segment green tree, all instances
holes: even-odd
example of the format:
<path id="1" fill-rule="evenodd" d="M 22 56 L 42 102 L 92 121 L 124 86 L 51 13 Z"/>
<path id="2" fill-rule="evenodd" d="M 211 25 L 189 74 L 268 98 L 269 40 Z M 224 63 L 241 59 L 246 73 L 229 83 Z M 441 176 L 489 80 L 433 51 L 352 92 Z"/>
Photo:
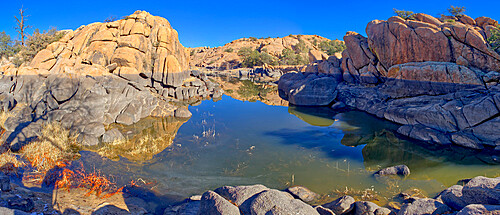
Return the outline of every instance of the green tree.
<path id="1" fill-rule="evenodd" d="M 447 9 L 448 11 L 452 16 L 459 17 L 463 16 L 466 9 L 465 7 L 458 7 L 458 6 L 456 7 L 452 5 L 451 4 L 450 8 Z"/>
<path id="2" fill-rule="evenodd" d="M 320 42 L 319 46 L 321 50 L 325 52 L 329 55 L 333 55 L 336 53 L 341 52 L 346 49 L 346 47 L 344 43 L 340 41 L 335 40 L 331 40 L 329 41 L 324 41 Z"/>
<path id="3" fill-rule="evenodd" d="M 244 67 L 250 68 L 256 66 L 261 66 L 265 64 L 272 65 L 277 65 L 277 60 L 272 56 L 265 52 L 259 52 L 258 50 L 252 49 L 248 47 L 244 47 L 239 50 L 237 54 L 243 57 L 243 61 L 241 66 Z"/>
<path id="4" fill-rule="evenodd" d="M 492 49 L 496 51 L 496 52 L 500 54 L 500 25 L 497 25 L 496 27 L 490 30 L 491 35 L 488 39 L 488 42 Z"/>
<path id="5" fill-rule="evenodd" d="M 393 10 L 396 15 L 406 20 L 412 20 L 414 19 L 413 14 L 414 16 L 414 12 L 410 11 L 400 10 L 398 10 L 394 8 Z"/>
<path id="6" fill-rule="evenodd" d="M 35 29 L 34 33 L 32 35 L 28 36 L 25 42 L 25 46 L 20 49 L 19 54 L 15 56 L 14 63 L 18 66 L 25 62 L 30 62 L 35 56 L 38 52 L 46 48 L 50 44 L 61 39 L 65 34 L 56 30 L 55 28 L 51 28 L 50 30 L 41 32 L 39 29 Z"/>
<path id="7" fill-rule="evenodd" d="M 309 62 L 307 58 L 302 55 L 304 54 L 296 54 L 293 50 L 289 49 L 283 49 L 280 58 L 280 65 L 301 65 L 308 64 Z"/>
<path id="8" fill-rule="evenodd" d="M 4 57 L 6 57 L 7 58 L 12 56 L 18 52 L 18 48 L 19 46 L 12 41 L 10 36 L 5 33 L 5 31 L 1 32 L 0 33 L 0 59 Z"/>
<path id="9" fill-rule="evenodd" d="M 299 42 L 294 46 L 293 47 L 294 50 L 297 54 L 302 53 L 306 53 L 310 50 L 309 49 L 306 44 L 305 41 L 300 38 L 299 37 Z"/>

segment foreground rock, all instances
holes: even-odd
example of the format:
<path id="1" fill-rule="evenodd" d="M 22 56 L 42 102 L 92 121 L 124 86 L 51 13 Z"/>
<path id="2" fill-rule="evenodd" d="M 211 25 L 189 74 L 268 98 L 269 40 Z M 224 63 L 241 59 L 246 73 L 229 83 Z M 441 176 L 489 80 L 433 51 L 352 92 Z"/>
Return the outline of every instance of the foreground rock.
<path id="1" fill-rule="evenodd" d="M 497 215 L 495 214 L 500 214 L 500 205 L 489 205 L 471 204 L 473 205 L 469 205 L 458 212 L 457 215 L 471 215 L 488 214 L 492 214 Z"/>
<path id="2" fill-rule="evenodd" d="M 213 191 L 206 191 L 200 201 L 194 198 L 187 199 L 180 204 L 167 208 L 164 214 L 195 214 L 194 211 L 198 214 L 310 214 L 332 215 L 335 214 L 339 215 L 346 214 L 370 214 L 385 215 L 389 214 L 410 215 L 445 214 L 496 214 L 500 213 L 499 189 L 500 183 L 500 177 L 496 178 L 489 178 L 478 176 L 468 181 L 462 189 L 462 186 L 456 185 L 445 190 L 435 198 L 414 198 L 410 201 L 406 201 L 399 209 L 382 207 L 374 203 L 367 201 L 356 201 L 352 196 L 343 196 L 329 203 L 312 207 L 299 198 L 300 195 L 293 196 L 286 192 L 268 188 L 262 185 L 240 186 L 226 186 L 218 188 Z M 297 190 L 309 191 L 306 187 L 291 187 L 292 192 L 297 194 Z M 486 198 L 479 198 L 483 196 Z"/>
<path id="3" fill-rule="evenodd" d="M 323 207 L 327 208 L 331 210 L 336 214 L 345 214 L 349 212 L 353 209 L 353 204 L 355 203 L 355 199 L 353 197 L 349 196 L 343 196 L 329 203 L 323 205 Z"/>
<path id="4" fill-rule="evenodd" d="M 406 215 L 427 214 L 443 214 L 451 212 L 451 209 L 446 205 L 436 200 L 427 198 L 423 198 L 425 199 L 418 199 L 411 203 L 409 203 L 403 206 L 398 214 L 399 215 Z"/>
<path id="5" fill-rule="evenodd" d="M 206 191 L 199 202 L 199 207 L 197 214 L 269 214 L 301 214 L 305 215 L 314 214 L 319 214 L 314 208 L 298 199 L 296 199 L 289 193 L 268 188 L 262 185 L 255 185 L 251 186 L 238 186 L 234 187 L 228 186 L 218 188 L 213 191 Z M 193 211 L 192 206 L 196 206 L 196 201 L 190 200 L 185 203 L 165 209 L 164 214 L 182 214 L 181 211 Z M 184 214 L 192 214 L 192 212 L 187 212 Z"/>
<path id="6" fill-rule="evenodd" d="M 0 110 L 9 111 L 15 115 L 6 120 L 5 126 L 7 131 L 3 140 L 12 146 L 12 150 L 17 150 L 36 137 L 44 123 L 55 122 L 79 136 L 79 141 L 85 145 L 97 145 L 105 132 L 105 126 L 114 123 L 131 125 L 148 116 L 163 117 L 177 115 L 181 117 L 189 117 L 190 113 L 186 110 L 175 111 L 178 107 L 187 105 L 183 102 L 222 96 L 220 87 L 210 81 L 204 74 L 188 70 L 188 54 L 179 42 L 177 33 L 164 18 L 153 16 L 143 11 L 139 11 L 118 21 L 106 23 L 94 23 L 69 32 L 60 40 L 51 44 L 45 49 L 39 52 L 28 66 L 0 71 Z M 105 136 L 105 141 L 111 141 L 122 137 L 115 132 Z"/>
<path id="7" fill-rule="evenodd" d="M 332 58 L 308 66 L 305 70 L 311 72 L 283 75 L 279 82 L 280 96 L 295 105 L 321 106 L 338 104 L 369 113 L 402 125 L 397 133 L 419 140 L 435 144 L 448 145 L 452 144 L 474 149 L 495 152 L 500 150 L 500 138 L 497 134 L 500 121 L 500 87 L 498 78 L 500 74 L 500 55 L 486 42 L 491 35 L 490 30 L 497 23 L 493 20 L 483 22 L 487 18 L 468 19 L 449 18 L 455 21 L 439 20 L 426 14 L 415 14 L 416 20 L 405 20 L 398 17 L 392 17 L 385 21 L 376 20 L 369 23 L 366 29 L 368 38 L 354 32 L 348 32 L 344 38 L 347 48 L 342 54 L 342 58 L 340 63 Z"/>
<path id="8" fill-rule="evenodd" d="M 317 200 L 319 197 L 319 195 L 313 192 L 307 188 L 302 186 L 293 186 L 295 187 L 290 187 L 285 190 L 294 196 L 294 197 L 299 199 L 305 202 L 311 202 Z"/>

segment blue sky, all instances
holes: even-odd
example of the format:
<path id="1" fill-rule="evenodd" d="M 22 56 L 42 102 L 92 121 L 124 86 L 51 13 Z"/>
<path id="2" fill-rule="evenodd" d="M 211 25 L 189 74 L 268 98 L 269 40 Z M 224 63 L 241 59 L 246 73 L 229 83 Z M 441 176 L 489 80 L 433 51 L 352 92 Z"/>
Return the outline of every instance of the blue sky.
<path id="1" fill-rule="evenodd" d="M 37 0 L 2 0 L 2 9 L 0 15 L 0 31 L 4 31 L 13 37 L 17 38 L 14 28 L 15 22 L 14 16 L 22 4 L 30 16 L 28 23 L 36 28 L 47 29 L 52 26 L 61 29 L 74 29 L 93 22 L 100 22 L 111 16 L 122 17 L 131 14 L 137 10 L 145 10 L 154 15 L 165 17 L 179 33 L 179 37 L 182 44 L 187 47 L 208 46 L 220 46 L 233 40 L 245 37 L 280 37 L 292 34 L 315 34 L 332 39 L 341 39 L 347 31 L 355 31 L 364 35 L 366 24 L 373 19 L 386 19 L 393 15 L 393 8 L 425 13 L 436 16 L 441 13 L 446 13 L 446 9 L 451 5 L 467 7 L 466 14 L 474 18 L 481 16 L 488 16 L 500 21 L 500 1 L 480 1 L 476 0 L 454 1 L 450 0 L 440 1 L 400 1 L 350 0 L 337 1 L 333 0 L 299 1 L 292 0 L 286 1 L 255 0 L 251 1 L 207 1 L 187 0 L 169 1 L 123 0 L 117 1 L 95 0 L 53 0 L 49 1 Z"/>

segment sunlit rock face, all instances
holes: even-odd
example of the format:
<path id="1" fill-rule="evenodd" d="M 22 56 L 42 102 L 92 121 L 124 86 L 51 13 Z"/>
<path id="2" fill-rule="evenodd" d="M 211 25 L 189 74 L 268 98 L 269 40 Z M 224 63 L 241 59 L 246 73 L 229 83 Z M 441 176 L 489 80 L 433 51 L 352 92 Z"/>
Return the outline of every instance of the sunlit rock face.
<path id="1" fill-rule="evenodd" d="M 188 70 L 189 59 L 184 47 L 179 42 L 177 33 L 164 18 L 153 16 L 142 10 L 117 21 L 104 23 L 95 23 L 80 27 L 74 31 L 68 31 L 63 38 L 38 53 L 29 65 L 24 65 L 19 68 L 3 67 L 0 77 L 0 110 L 11 111 L 14 116 L 7 119 L 6 128 L 7 132 L 2 138 L 16 150 L 35 138 L 43 124 L 47 122 L 57 122 L 79 136 L 78 140 L 84 145 L 97 145 L 106 131 L 105 126 L 114 123 L 131 125 L 148 116 L 166 117 L 173 116 L 177 108 L 199 100 L 221 96 L 220 86 L 211 82 L 203 73 Z"/>

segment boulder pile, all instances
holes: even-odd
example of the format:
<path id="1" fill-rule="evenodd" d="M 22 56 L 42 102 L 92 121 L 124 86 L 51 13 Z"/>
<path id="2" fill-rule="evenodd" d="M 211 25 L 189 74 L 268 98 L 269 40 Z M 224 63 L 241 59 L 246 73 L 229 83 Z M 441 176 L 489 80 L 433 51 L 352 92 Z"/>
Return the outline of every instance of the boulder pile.
<path id="1" fill-rule="evenodd" d="M 446 145 L 452 144 L 475 149 L 490 151 L 500 151 L 500 140 L 498 126 L 500 122 L 500 85 L 498 85 L 500 74 L 500 55 L 486 42 L 491 35 L 490 30 L 499 23 L 485 16 L 474 19 L 467 16 L 438 19 L 425 14 L 415 14 L 413 20 L 405 20 L 399 17 L 392 17 L 385 21 L 376 20 L 369 23 L 366 28 L 367 38 L 355 32 L 348 32 L 344 38 L 347 49 L 343 51 L 341 60 L 333 55 L 327 60 L 317 61 L 306 68 L 304 73 L 292 73 L 283 75 L 279 82 L 280 96 L 295 105 L 318 106 L 332 105 L 337 106 L 346 106 L 369 113 L 402 125 L 397 133 L 422 141 Z"/>
<path id="2" fill-rule="evenodd" d="M 13 115 L 5 121 L 6 134 L 2 138 L 11 145 L 13 150 L 17 150 L 36 136 L 43 124 L 49 122 L 55 122 L 79 135 L 79 141 L 86 145 L 97 145 L 105 131 L 105 126 L 113 123 L 132 124 L 147 116 L 173 116 L 178 107 L 187 105 L 186 101 L 191 101 L 221 96 L 222 92 L 219 86 L 211 82 L 203 73 L 188 70 L 189 59 L 186 50 L 179 42 L 177 33 L 164 18 L 153 16 L 142 10 L 117 21 L 104 23 L 95 23 L 81 27 L 74 31 L 68 31 L 62 39 L 53 43 L 38 53 L 30 63 L 19 68 L 7 68 L 0 72 L 0 109 Z M 190 116 L 182 111 L 177 111 L 177 115 Z"/>
<path id="3" fill-rule="evenodd" d="M 207 191 L 200 197 L 187 199 L 179 204 L 166 209 L 164 214 L 235 214 L 298 214 L 311 215 L 315 214 L 328 215 L 336 215 L 351 214 L 355 215 L 370 214 L 377 214 L 384 215 L 391 214 L 406 215 L 443 214 L 500 214 L 500 178 L 488 178 L 479 176 L 469 180 L 464 186 L 455 185 L 443 191 L 435 198 L 428 198 L 410 197 L 400 208 L 388 207 L 383 207 L 368 201 L 356 201 L 352 196 L 343 196 L 331 202 L 320 205 L 313 206 L 305 202 L 310 198 L 318 195 L 301 186 L 289 188 L 286 192 L 268 188 L 262 185 L 240 186 L 226 186 L 218 188 L 213 191 Z M 299 198 L 304 196 L 308 198 Z"/>

